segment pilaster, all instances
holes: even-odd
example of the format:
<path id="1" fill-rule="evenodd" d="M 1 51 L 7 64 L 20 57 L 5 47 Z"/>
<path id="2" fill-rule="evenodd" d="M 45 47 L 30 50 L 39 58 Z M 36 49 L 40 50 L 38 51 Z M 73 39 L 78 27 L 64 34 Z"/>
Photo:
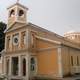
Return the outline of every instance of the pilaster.
<path id="1" fill-rule="evenodd" d="M 62 58 L 61 51 L 61 47 L 58 47 L 58 65 L 59 73 L 59 77 L 63 78 L 61 77 L 63 77 L 63 73 L 62 64 Z"/>
<path id="2" fill-rule="evenodd" d="M 3 73 L 6 74 L 6 58 L 4 56 L 4 62 L 3 60 L 4 64 L 2 65 L 4 65 L 3 68 Z"/>
<path id="3" fill-rule="evenodd" d="M 12 41 L 12 36 L 11 34 L 10 43 L 10 48 L 12 52 L 12 45 L 13 39 Z"/>
<path id="4" fill-rule="evenodd" d="M 29 54 L 27 54 L 26 57 L 26 80 L 29 80 Z"/>
<path id="5" fill-rule="evenodd" d="M 12 75 L 12 57 L 10 57 L 9 60 L 9 75 Z"/>
<path id="6" fill-rule="evenodd" d="M 20 73 L 18 73 L 20 77 L 22 74 L 22 65 L 21 56 L 17 57 L 19 58 L 19 62 L 18 67 L 19 71 L 18 72 Z"/>

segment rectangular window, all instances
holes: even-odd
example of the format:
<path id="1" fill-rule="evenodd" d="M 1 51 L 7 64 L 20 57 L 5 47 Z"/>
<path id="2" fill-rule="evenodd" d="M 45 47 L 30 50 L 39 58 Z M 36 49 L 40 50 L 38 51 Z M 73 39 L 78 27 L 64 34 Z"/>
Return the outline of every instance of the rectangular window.
<path id="1" fill-rule="evenodd" d="M 73 56 L 71 56 L 71 64 L 73 67 Z"/>

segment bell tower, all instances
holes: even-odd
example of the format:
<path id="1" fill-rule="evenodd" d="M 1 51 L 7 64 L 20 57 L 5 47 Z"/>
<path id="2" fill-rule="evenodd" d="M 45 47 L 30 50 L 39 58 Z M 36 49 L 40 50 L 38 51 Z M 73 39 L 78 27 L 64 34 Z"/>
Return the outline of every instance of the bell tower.
<path id="1" fill-rule="evenodd" d="M 27 17 L 27 14 L 28 8 L 24 6 L 19 3 L 19 0 L 17 0 L 17 2 L 9 7 L 8 9 L 7 7 L 8 11 L 8 28 L 12 26 L 12 24 L 16 23 L 14 22 L 23 23 L 27 23 L 27 19 L 26 21 Z"/>

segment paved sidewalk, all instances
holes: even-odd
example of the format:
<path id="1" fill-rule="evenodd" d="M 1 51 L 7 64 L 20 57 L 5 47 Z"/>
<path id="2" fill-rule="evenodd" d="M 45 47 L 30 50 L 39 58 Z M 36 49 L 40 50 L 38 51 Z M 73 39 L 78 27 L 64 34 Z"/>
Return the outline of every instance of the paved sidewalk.
<path id="1" fill-rule="evenodd" d="M 68 77 L 61 79 L 64 80 L 80 80 L 80 76 L 77 76 L 73 77 Z"/>
<path id="2" fill-rule="evenodd" d="M 32 79 L 35 80 L 80 80 L 80 75 L 76 76 L 70 77 L 67 77 L 59 79 L 44 79 L 40 78 Z"/>

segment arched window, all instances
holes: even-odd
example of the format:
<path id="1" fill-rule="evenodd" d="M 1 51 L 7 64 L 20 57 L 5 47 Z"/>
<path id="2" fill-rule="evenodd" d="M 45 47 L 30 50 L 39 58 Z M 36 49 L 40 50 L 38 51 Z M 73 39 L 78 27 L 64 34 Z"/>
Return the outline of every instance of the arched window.
<path id="1" fill-rule="evenodd" d="M 71 65 L 73 66 L 74 65 L 73 62 L 73 56 L 71 56 Z"/>
<path id="2" fill-rule="evenodd" d="M 79 57 L 77 55 L 77 66 L 79 66 Z"/>
<path id="3" fill-rule="evenodd" d="M 30 69 L 31 71 L 35 71 L 35 58 L 32 57 L 30 61 L 31 64 Z"/>
<path id="4" fill-rule="evenodd" d="M 18 68 L 19 61 L 18 57 L 12 57 L 12 73 L 14 76 L 18 75 L 19 67 Z"/>
<path id="5" fill-rule="evenodd" d="M 23 62 L 23 76 L 27 75 L 26 74 L 26 59 L 24 57 Z"/>
<path id="6" fill-rule="evenodd" d="M 23 16 L 24 15 L 24 11 L 23 10 L 19 10 L 19 16 Z"/>
<path id="7" fill-rule="evenodd" d="M 11 10 L 10 15 L 10 17 L 13 17 L 15 15 L 15 11 L 13 10 Z"/>

